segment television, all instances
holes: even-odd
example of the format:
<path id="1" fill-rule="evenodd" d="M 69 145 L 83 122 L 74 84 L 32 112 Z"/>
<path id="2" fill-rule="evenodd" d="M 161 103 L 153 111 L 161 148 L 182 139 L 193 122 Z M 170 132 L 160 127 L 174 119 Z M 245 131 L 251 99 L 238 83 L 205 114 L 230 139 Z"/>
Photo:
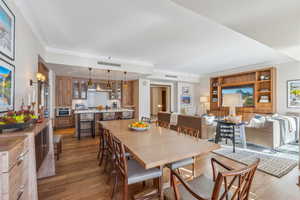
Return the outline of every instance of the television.
<path id="1" fill-rule="evenodd" d="M 254 86 L 252 85 L 243 85 L 245 86 L 231 87 L 226 87 L 222 88 L 222 98 L 224 94 L 233 94 L 240 93 L 242 97 L 243 103 L 243 107 L 253 107 L 255 103 L 254 102 Z"/>

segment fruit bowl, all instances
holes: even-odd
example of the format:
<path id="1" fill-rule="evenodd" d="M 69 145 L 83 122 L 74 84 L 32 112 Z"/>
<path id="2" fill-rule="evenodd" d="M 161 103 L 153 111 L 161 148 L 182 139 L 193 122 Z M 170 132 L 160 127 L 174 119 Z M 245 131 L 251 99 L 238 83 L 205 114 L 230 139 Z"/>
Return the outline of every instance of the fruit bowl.
<path id="1" fill-rule="evenodd" d="M 145 131 L 149 129 L 150 127 L 150 125 L 144 122 L 135 122 L 128 125 L 128 126 L 131 130 L 138 131 Z"/>

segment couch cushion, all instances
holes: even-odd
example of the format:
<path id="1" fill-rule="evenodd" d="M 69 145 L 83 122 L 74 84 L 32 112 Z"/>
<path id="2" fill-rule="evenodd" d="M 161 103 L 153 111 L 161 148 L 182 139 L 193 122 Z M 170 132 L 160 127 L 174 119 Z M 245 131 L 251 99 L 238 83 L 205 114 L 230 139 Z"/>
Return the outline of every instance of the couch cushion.
<path id="1" fill-rule="evenodd" d="M 154 168 L 146 170 L 143 166 L 142 166 L 135 160 L 129 160 L 127 161 L 128 169 L 128 184 L 131 184 L 144 181 L 147 180 L 157 178 L 162 176 L 162 171 L 158 168 Z"/>

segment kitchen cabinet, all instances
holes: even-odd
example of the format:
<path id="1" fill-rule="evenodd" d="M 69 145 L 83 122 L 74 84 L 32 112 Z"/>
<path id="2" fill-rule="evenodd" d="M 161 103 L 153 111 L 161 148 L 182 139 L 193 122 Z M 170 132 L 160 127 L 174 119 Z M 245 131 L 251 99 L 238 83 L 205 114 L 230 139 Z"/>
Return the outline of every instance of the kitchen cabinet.
<path id="1" fill-rule="evenodd" d="M 121 89 L 122 85 L 121 81 L 112 81 L 112 85 L 110 93 L 109 91 L 110 100 L 121 100 Z"/>
<path id="2" fill-rule="evenodd" d="M 72 98 L 75 99 L 87 99 L 87 88 L 88 90 L 87 80 L 81 79 L 73 79 L 72 82 Z"/>
<path id="3" fill-rule="evenodd" d="M 70 77 L 57 76 L 56 79 L 56 107 L 61 107 L 65 106 L 70 107 L 72 106 L 72 78 Z"/>
<path id="4" fill-rule="evenodd" d="M 42 164 L 49 151 L 49 131 L 48 133 L 49 129 L 47 125 L 44 129 L 35 136 L 35 144 L 36 162 L 36 171 L 38 171 L 38 170 Z"/>
<path id="5" fill-rule="evenodd" d="M 55 121 L 55 128 L 66 128 L 75 127 L 74 114 L 73 114 L 69 116 L 56 116 Z"/>

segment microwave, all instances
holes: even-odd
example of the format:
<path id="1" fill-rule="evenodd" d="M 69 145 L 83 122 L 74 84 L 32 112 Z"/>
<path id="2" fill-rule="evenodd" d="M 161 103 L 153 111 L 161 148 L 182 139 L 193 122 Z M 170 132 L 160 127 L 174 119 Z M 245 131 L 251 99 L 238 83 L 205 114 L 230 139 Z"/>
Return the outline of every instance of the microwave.
<path id="1" fill-rule="evenodd" d="M 71 108 L 69 107 L 58 107 L 56 110 L 56 116 L 60 117 L 63 116 L 70 116 L 71 114 Z"/>

